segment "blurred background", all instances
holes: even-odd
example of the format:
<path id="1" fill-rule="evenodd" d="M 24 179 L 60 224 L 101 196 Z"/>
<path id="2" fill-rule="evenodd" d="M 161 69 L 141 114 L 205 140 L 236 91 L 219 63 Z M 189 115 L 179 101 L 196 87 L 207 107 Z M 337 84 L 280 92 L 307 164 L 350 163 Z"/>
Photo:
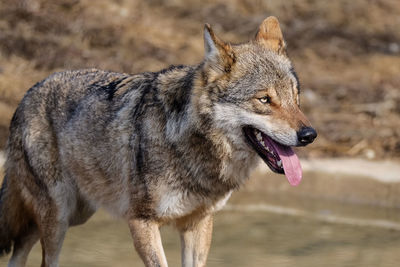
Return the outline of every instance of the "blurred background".
<path id="1" fill-rule="evenodd" d="M 261 165 L 243 190 L 235 194 L 226 209 L 217 215 L 216 228 L 208 266 L 340 266 L 397 266 L 400 261 L 400 108 L 400 2 L 396 0 L 290 0 L 286 1 L 276 0 L 146 0 L 0 0 L 0 151 L 5 149 L 9 122 L 16 107 L 26 91 L 35 83 L 56 71 L 94 67 L 119 72 L 135 73 L 145 71 L 156 71 L 173 64 L 196 64 L 202 60 L 203 50 L 202 32 L 204 23 L 210 23 L 221 38 L 230 42 L 244 42 L 252 38 L 263 19 L 271 15 L 278 17 L 288 46 L 288 51 L 302 84 L 302 108 L 320 135 L 314 144 L 298 150 L 305 172 L 302 184 L 297 188 L 290 188 L 283 177 L 272 174 Z M 71 230 L 61 256 L 61 266 L 130 266 L 139 261 L 131 243 L 127 227 L 101 213 L 84 226 Z M 164 242 L 171 266 L 179 266 L 179 242 L 173 231 L 167 227 Z M 40 260 L 40 248 L 36 246 L 28 264 L 38 267 Z M 4 161 L 4 152 L 0 152 L 0 166 Z"/>

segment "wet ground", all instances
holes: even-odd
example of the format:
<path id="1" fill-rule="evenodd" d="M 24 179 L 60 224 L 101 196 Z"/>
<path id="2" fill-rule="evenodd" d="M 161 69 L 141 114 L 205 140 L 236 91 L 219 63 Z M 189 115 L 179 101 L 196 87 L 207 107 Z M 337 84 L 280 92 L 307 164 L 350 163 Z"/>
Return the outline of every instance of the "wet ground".
<path id="1" fill-rule="evenodd" d="M 383 208 L 374 208 L 356 205 L 331 204 L 318 201 L 320 205 L 315 206 L 310 202 L 294 203 L 286 198 L 285 207 L 260 201 L 264 196 L 245 197 L 251 192 L 242 192 L 235 195 L 227 208 L 216 215 L 213 241 L 207 266 L 243 266 L 308 267 L 312 266 L 343 267 L 369 266 L 392 267 L 399 266 L 400 258 L 400 221 L 395 214 L 399 210 Z M 143 266 L 134 250 L 127 225 L 123 222 L 112 218 L 100 211 L 87 224 L 69 229 L 61 254 L 60 266 Z M 166 226 L 162 231 L 164 245 L 170 266 L 180 266 L 180 247 L 178 235 L 173 228 Z M 28 266 L 39 266 L 41 258 L 40 246 L 36 245 L 30 256 Z M 0 266 L 6 266 L 6 258 L 1 258 Z M 244 199 L 259 199 L 251 204 Z M 351 210 L 355 211 L 352 217 Z"/>

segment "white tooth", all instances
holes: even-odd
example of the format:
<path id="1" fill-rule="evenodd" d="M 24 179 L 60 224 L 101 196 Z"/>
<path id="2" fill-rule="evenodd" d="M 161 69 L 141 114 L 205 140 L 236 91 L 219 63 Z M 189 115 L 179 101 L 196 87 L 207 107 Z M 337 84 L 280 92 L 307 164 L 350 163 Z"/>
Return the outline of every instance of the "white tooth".
<path id="1" fill-rule="evenodd" d="M 282 165 L 282 161 L 280 159 L 278 162 L 277 160 L 277 164 L 280 168 Z"/>
<path id="2" fill-rule="evenodd" d="M 267 149 L 266 145 L 265 145 L 264 141 L 261 141 L 262 146 Z"/>
<path id="3" fill-rule="evenodd" d="M 262 141 L 262 136 L 260 132 L 259 131 L 256 135 L 256 137 L 258 141 Z"/>

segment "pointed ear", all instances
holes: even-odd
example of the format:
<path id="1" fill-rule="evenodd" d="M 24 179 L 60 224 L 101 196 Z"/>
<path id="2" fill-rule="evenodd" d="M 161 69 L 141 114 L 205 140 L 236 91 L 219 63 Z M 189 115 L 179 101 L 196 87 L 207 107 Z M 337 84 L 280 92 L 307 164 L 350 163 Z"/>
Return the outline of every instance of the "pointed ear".
<path id="1" fill-rule="evenodd" d="M 279 24 L 278 20 L 275 16 L 270 16 L 264 20 L 260 26 L 255 38 L 258 43 L 275 52 L 279 54 L 285 54 L 286 52 L 285 50 L 286 46 Z"/>
<path id="2" fill-rule="evenodd" d="M 205 60 L 206 64 L 208 63 L 211 67 L 216 68 L 222 71 L 229 72 L 231 68 L 235 61 L 235 56 L 232 49 L 231 45 L 224 42 L 215 35 L 210 25 L 205 23 L 204 32 L 204 38 L 205 56 Z"/>

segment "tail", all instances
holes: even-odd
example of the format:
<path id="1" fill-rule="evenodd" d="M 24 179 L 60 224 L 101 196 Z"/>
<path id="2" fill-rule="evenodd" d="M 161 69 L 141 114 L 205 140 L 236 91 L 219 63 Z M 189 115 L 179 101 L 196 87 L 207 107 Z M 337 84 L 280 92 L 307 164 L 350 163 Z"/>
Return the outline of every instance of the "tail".
<path id="1" fill-rule="evenodd" d="M 7 177 L 5 177 L 2 184 L 0 191 L 0 256 L 7 254 L 11 251 L 13 238 L 12 236 L 12 232 L 13 232 L 10 228 L 10 226 L 7 217 L 7 192 Z"/>
<path id="2" fill-rule="evenodd" d="M 10 179 L 8 179 L 6 175 L 3 181 L 2 186 L 0 190 L 0 256 L 10 253 L 14 243 L 20 238 L 27 233 L 28 228 L 30 225 L 30 218 L 26 212 L 23 202 L 19 193 L 14 190 L 10 183 Z"/>
<path id="3" fill-rule="evenodd" d="M 35 227 L 32 215 L 26 207 L 18 189 L 17 190 L 6 172 L 0 191 L 0 257 L 11 252 L 11 250 L 16 242 L 19 243 L 24 236 L 29 235 L 34 228 Z"/>

